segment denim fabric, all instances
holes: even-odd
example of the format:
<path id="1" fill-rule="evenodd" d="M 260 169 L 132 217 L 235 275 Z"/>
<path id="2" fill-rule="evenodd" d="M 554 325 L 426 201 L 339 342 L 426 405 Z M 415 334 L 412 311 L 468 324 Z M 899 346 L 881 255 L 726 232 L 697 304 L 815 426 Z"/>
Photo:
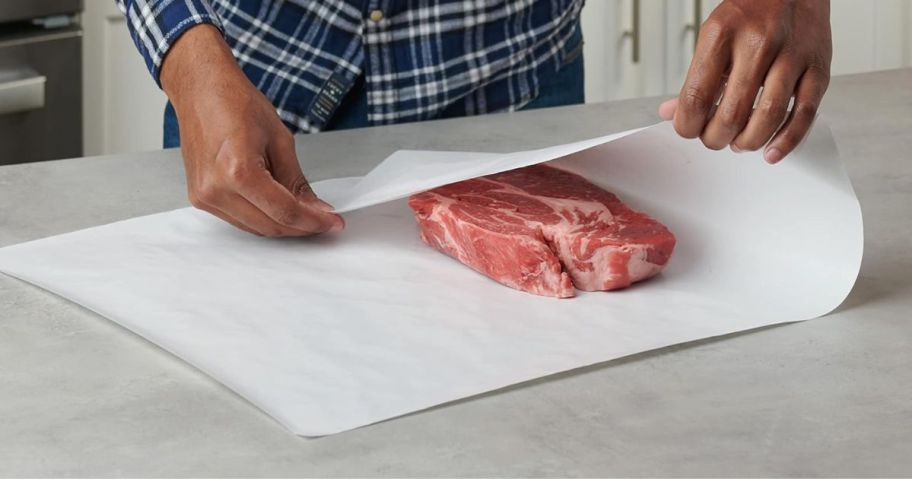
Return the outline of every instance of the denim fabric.
<path id="1" fill-rule="evenodd" d="M 169 101 L 166 105 L 164 112 L 163 133 L 163 148 L 172 148 L 180 146 L 180 138 L 178 121 L 172 104 Z"/>

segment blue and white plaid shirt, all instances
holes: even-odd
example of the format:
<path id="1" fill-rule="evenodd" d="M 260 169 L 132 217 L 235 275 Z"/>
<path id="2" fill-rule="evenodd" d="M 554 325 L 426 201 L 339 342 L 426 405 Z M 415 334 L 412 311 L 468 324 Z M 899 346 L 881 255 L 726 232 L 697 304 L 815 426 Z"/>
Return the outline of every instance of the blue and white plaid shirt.
<path id="1" fill-rule="evenodd" d="M 360 74 L 364 76 L 370 124 L 386 124 L 518 109 L 538 95 L 540 79 L 557 72 L 568 53 L 564 46 L 575 32 L 583 0 L 115 0 L 127 17 L 130 33 L 154 78 L 158 79 L 162 62 L 172 44 L 187 29 L 204 22 L 220 28 L 240 65 L 255 86 L 272 101 L 283 121 L 294 131 L 318 132 L 326 123 Z"/>

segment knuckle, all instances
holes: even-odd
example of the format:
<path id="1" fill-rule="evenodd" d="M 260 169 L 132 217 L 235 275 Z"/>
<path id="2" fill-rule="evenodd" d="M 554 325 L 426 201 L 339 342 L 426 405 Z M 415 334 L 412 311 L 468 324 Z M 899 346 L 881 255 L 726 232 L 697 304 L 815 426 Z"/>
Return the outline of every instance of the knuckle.
<path id="1" fill-rule="evenodd" d="M 757 106 L 755 113 L 764 124 L 778 124 L 786 116 L 788 101 L 780 99 L 763 99 Z"/>
<path id="2" fill-rule="evenodd" d="M 766 99 L 759 102 L 755 109 L 755 114 L 758 114 L 765 118 L 771 116 L 775 114 L 778 108 L 774 101 L 770 99 Z"/>
<path id="3" fill-rule="evenodd" d="M 744 28 L 743 37 L 744 46 L 761 58 L 771 58 L 782 49 L 784 42 L 784 35 L 776 31 L 771 31 L 764 28 L 752 27 Z"/>
<path id="4" fill-rule="evenodd" d="M 760 87 L 756 81 L 756 77 L 752 76 L 747 76 L 739 75 L 736 77 L 731 77 L 727 79 L 725 86 L 724 95 L 720 105 L 727 103 L 739 108 L 744 109 L 747 104 L 752 107 L 758 91 Z"/>
<path id="5" fill-rule="evenodd" d="M 275 218 L 276 222 L 283 225 L 293 225 L 297 223 L 302 217 L 300 211 L 296 209 L 288 207 L 284 207 L 279 209 L 276 213 Z"/>
<path id="6" fill-rule="evenodd" d="M 225 163 L 224 170 L 223 172 L 225 177 L 233 183 L 237 183 L 245 181 L 248 177 L 250 173 L 250 169 L 247 162 L 233 157 Z"/>
<path id="7" fill-rule="evenodd" d="M 742 151 L 751 152 L 757 151 L 762 145 L 758 146 L 756 141 L 750 140 L 738 140 L 732 144 Z"/>
<path id="8" fill-rule="evenodd" d="M 682 91 L 679 101 L 679 107 L 691 112 L 698 113 L 704 113 L 708 110 L 710 101 L 710 95 L 697 87 L 689 86 Z"/>
<path id="9" fill-rule="evenodd" d="M 677 134 L 683 138 L 691 139 L 695 138 L 699 135 L 700 131 L 695 129 L 693 129 L 678 122 L 674 122 L 674 128 Z"/>
<path id="10" fill-rule="evenodd" d="M 725 145 L 719 144 L 719 143 L 707 140 L 704 140 L 703 143 L 705 147 L 711 150 L 715 151 L 719 151 L 723 149 Z"/>
<path id="11" fill-rule="evenodd" d="M 718 109 L 716 114 L 720 123 L 728 129 L 732 129 L 738 127 L 743 121 L 743 113 L 739 107 L 735 105 L 723 105 Z"/>
<path id="12" fill-rule="evenodd" d="M 205 184 L 192 190 L 189 195 L 190 202 L 194 206 L 201 209 L 205 209 L 216 204 L 218 199 L 219 194 L 216 188 L 210 184 Z"/>
<path id="13" fill-rule="evenodd" d="M 770 42 L 767 40 L 767 36 L 765 31 L 759 28 L 752 26 L 748 26 L 743 28 L 740 35 L 740 41 L 743 42 L 743 46 L 750 49 L 750 51 L 759 51 L 769 47 Z"/>
<path id="14" fill-rule="evenodd" d="M 700 27 L 699 40 L 704 43 L 714 44 L 719 42 L 723 39 L 727 32 L 726 23 L 711 15 Z"/>
<path id="15" fill-rule="evenodd" d="M 830 73 L 830 60 L 823 54 L 819 52 L 816 52 L 812 54 L 807 67 L 809 71 L 828 80 Z"/>
<path id="16" fill-rule="evenodd" d="M 815 118 L 817 114 L 818 110 L 818 105 L 811 103 L 804 102 L 796 104 L 794 114 L 797 120 L 804 122 L 809 122 Z"/>
<path id="17" fill-rule="evenodd" d="M 208 206 L 202 199 L 198 193 L 191 191 L 188 195 L 188 200 L 192 206 L 199 209 L 203 209 Z"/>
<path id="18" fill-rule="evenodd" d="M 706 148 L 717 151 L 723 149 L 726 145 L 722 142 L 714 138 L 705 135 L 700 137 L 701 141 Z"/>
<path id="19" fill-rule="evenodd" d="M 293 194 L 297 197 L 308 197 L 314 195 L 312 188 L 306 178 L 302 175 L 293 181 L 291 190 Z"/>
<path id="20" fill-rule="evenodd" d="M 806 74 L 807 76 L 807 80 L 811 83 L 814 93 L 820 95 L 821 97 L 828 87 L 830 78 L 829 73 L 814 69 L 809 68 Z"/>
<path id="21" fill-rule="evenodd" d="M 759 137 L 751 135 L 753 136 L 745 136 L 736 140 L 733 144 L 740 149 L 744 151 L 755 151 L 760 149 L 764 145 L 765 141 Z"/>
<path id="22" fill-rule="evenodd" d="M 796 147 L 802 140 L 804 136 L 805 130 L 803 127 L 799 127 L 792 125 L 784 131 L 782 133 L 780 142 L 784 149 L 790 150 Z"/>

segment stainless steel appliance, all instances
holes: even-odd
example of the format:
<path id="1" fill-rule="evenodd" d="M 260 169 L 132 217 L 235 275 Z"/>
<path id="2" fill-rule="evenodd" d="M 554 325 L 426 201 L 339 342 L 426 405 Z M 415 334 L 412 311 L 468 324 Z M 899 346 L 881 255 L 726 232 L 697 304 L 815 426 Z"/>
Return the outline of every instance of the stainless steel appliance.
<path id="1" fill-rule="evenodd" d="M 82 72 L 81 29 L 79 25 L 79 14 L 83 8 L 82 0 L 1 0 L 0 5 L 0 165 L 16 163 L 82 156 Z"/>

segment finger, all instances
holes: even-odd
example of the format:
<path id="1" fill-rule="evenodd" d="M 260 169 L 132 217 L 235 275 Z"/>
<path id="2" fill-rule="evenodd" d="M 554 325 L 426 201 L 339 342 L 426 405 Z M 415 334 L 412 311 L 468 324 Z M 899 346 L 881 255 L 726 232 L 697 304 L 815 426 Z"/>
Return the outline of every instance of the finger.
<path id="1" fill-rule="evenodd" d="M 718 150 L 729 145 L 748 123 L 757 94 L 775 56 L 774 52 L 769 48 L 763 48 L 754 37 L 747 37 L 738 44 L 731 73 L 728 78 L 722 98 L 717 109 L 710 119 L 701 135 L 701 139 L 708 148 Z"/>
<path id="2" fill-rule="evenodd" d="M 211 207 L 204 208 L 204 210 L 239 229 L 258 236 L 268 236 L 260 231 L 258 231 L 251 227 L 237 220 L 233 217 L 225 212 L 215 207 Z"/>
<path id="3" fill-rule="evenodd" d="M 254 234 L 271 237 L 290 236 L 294 237 L 311 235 L 313 232 L 299 229 L 278 223 L 246 199 L 236 194 L 231 194 L 223 199 L 219 205 L 209 212 L 247 231 L 253 230 Z"/>
<path id="4" fill-rule="evenodd" d="M 313 204 L 300 201 L 284 186 L 274 179 L 270 171 L 266 169 L 266 162 L 263 157 L 233 162 L 233 167 L 229 169 L 231 176 L 231 181 L 235 186 L 238 193 L 278 224 L 309 233 L 318 233 L 341 229 L 344 225 L 340 216 L 325 211 Z"/>
<path id="5" fill-rule="evenodd" d="M 283 131 L 271 140 L 267 148 L 267 153 L 273 177 L 296 197 L 306 202 L 314 201 L 317 199 L 303 173 L 297 158 L 293 136 Z"/>
<path id="6" fill-rule="evenodd" d="M 760 98 L 748 121 L 747 125 L 731 144 L 734 151 L 756 151 L 763 147 L 770 139 L 785 119 L 788 112 L 788 104 L 794 92 L 798 77 L 794 68 L 785 61 L 775 61 L 765 79 Z"/>
<path id="7" fill-rule="evenodd" d="M 669 121 L 673 119 L 678 105 L 678 98 L 676 97 L 660 104 L 658 109 L 658 113 L 660 117 L 663 121 Z"/>
<path id="8" fill-rule="evenodd" d="M 797 87 L 794 106 L 785 123 L 768 145 L 764 153 L 765 160 L 771 164 L 777 163 L 793 151 L 803 141 L 814 121 L 821 101 L 829 83 L 829 74 L 816 68 L 807 70 L 802 76 Z"/>
<path id="9" fill-rule="evenodd" d="M 269 140 L 266 150 L 266 154 L 269 162 L 269 168 L 275 180 L 295 195 L 308 196 L 309 188 L 305 181 L 302 185 L 301 180 L 304 176 L 297 158 L 293 136 L 287 132 L 282 130 Z"/>
<path id="10" fill-rule="evenodd" d="M 718 24 L 707 21 L 701 29 L 695 53 L 680 93 L 673 120 L 675 129 L 684 138 L 696 138 L 703 132 L 714 104 L 725 80 L 725 75 L 730 65 L 731 51 L 729 34 Z"/>
<path id="11" fill-rule="evenodd" d="M 188 192 L 189 199 L 191 204 L 198 209 L 205 211 L 221 219 L 242 230 L 255 235 L 264 236 L 264 233 L 260 231 L 255 227 L 239 221 L 215 205 L 219 203 L 224 194 L 211 189 L 191 188 Z"/>
<path id="12" fill-rule="evenodd" d="M 293 137 L 289 135 L 281 135 L 272 142 L 267 149 L 272 169 L 273 177 L 296 197 L 304 202 L 313 203 L 316 207 L 328 212 L 333 212 L 333 206 L 317 197 L 303 173 L 297 158 Z"/>
<path id="13" fill-rule="evenodd" d="M 190 194 L 191 202 L 194 206 L 211 214 L 223 220 L 244 231 L 260 236 L 304 236 L 310 234 L 310 232 L 294 229 L 277 223 L 236 193 L 203 188 L 195 190 Z"/>

